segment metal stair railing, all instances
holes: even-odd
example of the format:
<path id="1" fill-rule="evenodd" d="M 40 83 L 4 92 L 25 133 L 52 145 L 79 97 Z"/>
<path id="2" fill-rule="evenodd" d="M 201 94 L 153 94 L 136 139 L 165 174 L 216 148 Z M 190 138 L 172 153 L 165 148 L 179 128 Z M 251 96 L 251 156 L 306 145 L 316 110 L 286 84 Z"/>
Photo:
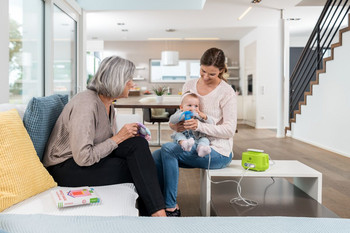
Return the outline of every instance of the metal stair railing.
<path id="1" fill-rule="evenodd" d="M 290 78 L 290 91 L 289 112 L 290 128 L 293 120 L 295 123 L 296 114 L 300 111 L 301 103 L 305 103 L 304 96 L 304 92 L 310 92 L 312 87 L 309 83 L 316 80 L 316 71 L 322 69 L 324 55 L 330 48 L 332 42 L 342 23 L 349 12 L 350 7 L 348 3 L 349 0 L 327 0 L 322 12 L 300 57 L 296 65 Z"/>

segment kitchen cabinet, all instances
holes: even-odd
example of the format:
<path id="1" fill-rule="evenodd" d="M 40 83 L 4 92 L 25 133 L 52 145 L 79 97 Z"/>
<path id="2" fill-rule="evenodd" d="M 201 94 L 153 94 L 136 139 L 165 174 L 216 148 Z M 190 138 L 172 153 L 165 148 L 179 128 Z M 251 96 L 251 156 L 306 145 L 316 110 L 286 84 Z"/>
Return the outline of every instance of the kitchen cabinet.
<path id="1" fill-rule="evenodd" d="M 229 75 L 228 80 L 237 80 L 241 79 L 239 77 L 239 67 L 237 66 L 228 66 L 227 69 L 228 71 L 227 72 Z"/>
<path id="2" fill-rule="evenodd" d="M 240 84 L 239 69 L 240 69 L 239 66 L 228 66 L 227 69 L 228 71 L 226 72 L 230 75 L 229 76 L 227 80 L 228 84 L 230 84 L 234 89 L 234 90 L 238 92 L 238 93 L 241 92 L 239 84 Z"/>
<path id="3" fill-rule="evenodd" d="M 237 97 L 236 95 L 237 105 L 237 120 L 242 120 L 243 118 L 243 97 L 239 95 Z"/>

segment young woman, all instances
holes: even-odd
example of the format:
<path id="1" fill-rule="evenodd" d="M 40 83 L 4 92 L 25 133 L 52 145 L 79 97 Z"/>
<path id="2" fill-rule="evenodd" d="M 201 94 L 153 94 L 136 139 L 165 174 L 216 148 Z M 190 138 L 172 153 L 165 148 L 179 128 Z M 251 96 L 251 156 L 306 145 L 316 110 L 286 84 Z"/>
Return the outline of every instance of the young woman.
<path id="1" fill-rule="evenodd" d="M 206 51 L 201 58 L 200 63 L 200 79 L 187 81 L 183 87 L 183 94 L 189 91 L 198 95 L 200 102 L 200 111 L 212 117 L 215 124 L 208 124 L 195 119 L 191 119 L 174 125 L 170 123 L 170 127 L 177 132 L 181 132 L 187 129 L 198 131 L 206 134 L 210 142 L 211 151 L 210 154 L 203 157 L 198 156 L 195 144 L 190 151 L 184 151 L 178 143 L 170 142 L 165 144 L 159 149 L 152 153 L 158 170 L 158 175 L 165 199 L 166 211 L 167 216 L 181 216 L 180 210 L 177 204 L 177 191 L 179 171 L 179 167 L 190 168 L 203 168 L 218 169 L 226 167 L 232 160 L 233 137 L 236 129 L 237 117 L 236 98 L 235 93 L 231 86 L 225 81 L 224 75 L 227 71 L 225 64 L 225 56 L 222 50 L 215 48 L 211 48 Z"/>

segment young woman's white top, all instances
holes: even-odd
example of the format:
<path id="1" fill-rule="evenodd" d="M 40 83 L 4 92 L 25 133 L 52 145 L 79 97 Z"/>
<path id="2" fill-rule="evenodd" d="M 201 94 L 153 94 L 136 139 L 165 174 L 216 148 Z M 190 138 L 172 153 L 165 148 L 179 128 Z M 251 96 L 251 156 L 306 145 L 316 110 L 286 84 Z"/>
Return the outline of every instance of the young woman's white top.
<path id="1" fill-rule="evenodd" d="M 228 157 L 232 150 L 233 146 L 233 137 L 235 133 L 237 124 L 237 102 L 235 93 L 232 87 L 224 81 L 222 80 L 218 86 L 208 94 L 203 96 L 198 93 L 197 88 L 197 83 L 199 79 L 189 81 L 184 84 L 182 93 L 189 91 L 198 95 L 200 102 L 200 110 L 206 114 L 212 117 L 215 123 L 214 125 L 198 122 L 198 126 L 196 130 L 206 134 L 210 141 L 210 145 L 214 150 L 223 155 Z"/>

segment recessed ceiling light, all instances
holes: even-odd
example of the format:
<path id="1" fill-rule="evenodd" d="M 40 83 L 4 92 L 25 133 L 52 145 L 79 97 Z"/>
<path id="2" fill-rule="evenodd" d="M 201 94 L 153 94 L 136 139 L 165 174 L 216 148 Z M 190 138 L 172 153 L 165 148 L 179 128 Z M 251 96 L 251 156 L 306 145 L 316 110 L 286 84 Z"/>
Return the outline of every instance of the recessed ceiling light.
<path id="1" fill-rule="evenodd" d="M 302 19 L 300 18 L 287 18 L 287 20 L 292 21 L 298 21 Z"/>
<path id="2" fill-rule="evenodd" d="M 220 40 L 220 38 L 184 38 L 184 40 Z"/>
<path id="3" fill-rule="evenodd" d="M 257 4 L 261 2 L 261 0 L 252 0 L 251 3 Z"/>
<path id="4" fill-rule="evenodd" d="M 170 28 L 165 30 L 167 32 L 175 32 L 177 30 Z"/>
<path id="5" fill-rule="evenodd" d="M 122 26 L 126 24 L 122 22 L 121 22 L 116 24 L 119 26 Z"/>
<path id="6" fill-rule="evenodd" d="M 148 38 L 148 40 L 160 40 L 158 41 L 165 40 L 182 40 L 182 38 Z"/>
<path id="7" fill-rule="evenodd" d="M 128 29 L 123 29 L 120 31 L 124 32 L 128 32 Z"/>
<path id="8" fill-rule="evenodd" d="M 242 18 L 253 8 L 251 6 L 249 7 L 243 12 L 241 16 L 239 16 L 238 20 L 244 19 Z"/>

